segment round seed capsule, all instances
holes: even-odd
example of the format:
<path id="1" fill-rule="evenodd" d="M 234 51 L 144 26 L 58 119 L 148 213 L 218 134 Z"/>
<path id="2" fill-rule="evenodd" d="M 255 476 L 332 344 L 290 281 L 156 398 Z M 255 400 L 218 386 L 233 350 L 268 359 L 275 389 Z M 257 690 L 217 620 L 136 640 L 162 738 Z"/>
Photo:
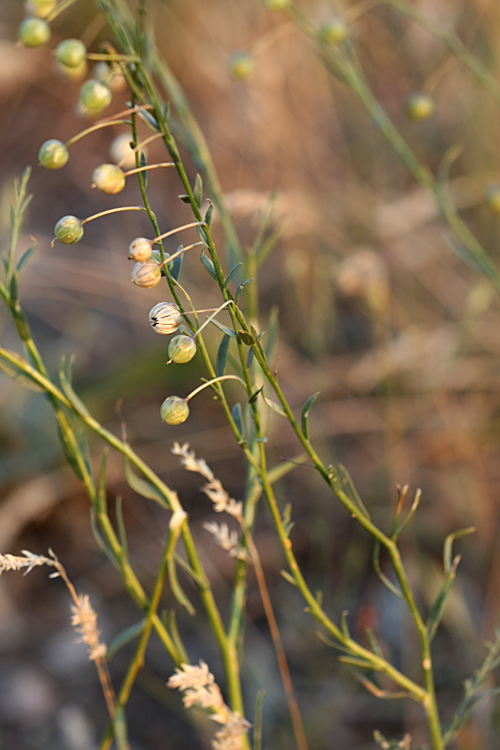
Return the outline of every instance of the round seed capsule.
<path id="1" fill-rule="evenodd" d="M 236 52 L 229 58 L 228 67 L 230 75 L 235 79 L 242 80 L 248 79 L 253 75 L 255 67 L 255 62 L 253 57 L 250 53 L 244 52 Z"/>
<path id="2" fill-rule="evenodd" d="M 122 170 L 114 164 L 102 164 L 94 170 L 92 179 L 97 188 L 104 193 L 111 195 L 121 192 L 125 186 L 125 176 Z M 137 260 L 146 260 L 149 258 L 137 258 Z"/>
<path id="3" fill-rule="evenodd" d="M 41 18 L 45 18 L 51 13 L 54 8 L 56 4 L 56 0 L 26 0 L 28 1 L 24 4 L 24 8 L 27 15 L 31 16 L 35 16 Z"/>
<path id="4" fill-rule="evenodd" d="M 495 213 L 500 213 L 500 185 L 496 184 L 491 184 L 487 189 L 485 194 L 486 202 L 490 210 Z"/>
<path id="5" fill-rule="evenodd" d="M 133 283 L 142 288 L 153 288 L 161 281 L 161 269 L 158 264 L 151 262 L 137 262 L 133 267 L 131 276 Z"/>
<path id="6" fill-rule="evenodd" d="M 80 241 L 84 232 L 81 220 L 76 217 L 71 215 L 67 215 L 58 221 L 55 227 L 54 233 L 57 240 L 64 244 L 75 244 Z"/>
<path id="7" fill-rule="evenodd" d="M 55 139 L 50 139 L 43 143 L 39 151 L 38 157 L 40 165 L 48 169 L 55 170 L 62 168 L 67 163 L 69 156 L 68 150 L 64 143 Z"/>
<path id="8" fill-rule="evenodd" d="M 49 40 L 51 33 L 49 24 L 44 19 L 37 17 L 27 17 L 21 23 L 18 32 L 19 39 L 24 46 L 32 48 L 42 46 Z"/>
<path id="9" fill-rule="evenodd" d="M 152 243 L 147 239 L 143 237 L 138 237 L 129 245 L 129 258 L 139 262 L 145 262 L 151 258 L 153 262 L 160 263 L 161 261 L 161 257 L 156 257 L 154 253 L 152 253 Z"/>
<path id="10" fill-rule="evenodd" d="M 323 41 L 329 44 L 340 44 L 345 40 L 348 34 L 348 26 L 345 20 L 339 17 L 333 17 L 324 22 L 321 27 L 320 34 Z"/>
<path id="11" fill-rule="evenodd" d="M 152 327 L 158 334 L 167 335 L 173 333 L 177 330 L 182 322 L 182 316 L 177 305 L 169 302 L 160 302 L 152 308 L 149 314 L 149 320 Z"/>
<path id="12" fill-rule="evenodd" d="M 161 419 L 165 422 L 172 425 L 177 425 L 186 421 L 189 415 L 189 408 L 186 400 L 176 396 L 170 396 L 162 403 L 160 411 Z"/>
<path id="13" fill-rule="evenodd" d="M 111 103 L 112 97 L 110 89 L 102 83 L 93 79 L 88 79 L 83 85 L 80 91 L 79 102 L 83 111 L 92 114 L 97 114 L 103 110 Z"/>
<path id="14" fill-rule="evenodd" d="M 176 363 L 187 363 L 195 356 L 197 349 L 196 343 L 192 337 L 184 335 L 177 335 L 171 339 L 168 349 L 168 355 L 171 360 Z"/>
<path id="15" fill-rule="evenodd" d="M 412 93 L 405 104 L 405 113 L 408 118 L 415 121 L 421 121 L 426 119 L 434 112 L 434 103 L 431 97 L 426 94 L 420 92 Z"/>
<path id="16" fill-rule="evenodd" d="M 75 68 L 80 66 L 86 59 L 86 47 L 79 39 L 66 39 L 58 45 L 55 51 L 56 61 L 67 67 Z"/>

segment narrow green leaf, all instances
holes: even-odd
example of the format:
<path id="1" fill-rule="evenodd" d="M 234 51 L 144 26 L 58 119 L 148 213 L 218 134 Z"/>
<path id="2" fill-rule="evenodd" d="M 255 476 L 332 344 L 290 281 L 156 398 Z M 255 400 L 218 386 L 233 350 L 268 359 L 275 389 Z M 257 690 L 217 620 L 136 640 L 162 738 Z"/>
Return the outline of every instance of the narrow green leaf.
<path id="1" fill-rule="evenodd" d="M 107 489 L 106 472 L 107 460 L 109 449 L 105 448 L 102 454 L 100 463 L 98 479 L 98 490 L 97 499 L 98 507 L 95 509 L 100 513 L 106 514 L 107 510 Z"/>
<path id="2" fill-rule="evenodd" d="M 294 586 L 297 587 L 297 583 L 296 581 L 291 574 L 284 570 L 281 570 L 280 573 L 283 578 L 289 583 Z"/>
<path id="3" fill-rule="evenodd" d="M 220 377 L 224 375 L 226 367 L 227 357 L 229 345 L 231 338 L 228 334 L 224 334 L 218 349 L 216 361 L 216 377 Z"/>
<path id="4" fill-rule="evenodd" d="M 178 282 L 181 271 L 184 257 L 184 253 L 179 254 L 172 262 L 168 264 L 168 268 L 171 278 Z M 184 246 L 180 245 L 177 251 L 179 252 Z"/>
<path id="5" fill-rule="evenodd" d="M 193 616 L 196 612 L 192 604 L 181 587 L 177 577 L 176 567 L 174 557 L 168 561 L 168 575 L 171 589 L 174 596 L 181 606 L 185 607 L 189 614 Z"/>
<path id="6" fill-rule="evenodd" d="M 32 255 L 37 246 L 37 243 L 34 243 L 22 256 L 19 261 L 16 268 L 17 273 L 20 273 L 23 268 L 26 264 Z"/>
<path id="7" fill-rule="evenodd" d="M 147 189 L 148 179 L 148 173 L 149 172 L 146 171 L 139 173 L 141 178 L 144 189 L 145 190 Z M 146 156 L 144 152 L 141 152 L 139 157 L 140 167 L 143 168 L 147 166 L 147 160 Z"/>
<path id="8" fill-rule="evenodd" d="M 125 473 L 127 482 L 132 489 L 138 494 L 148 499 L 154 500 L 164 508 L 169 508 L 168 504 L 160 493 L 150 482 L 139 477 L 133 472 L 127 459 L 125 461 Z"/>
<path id="9" fill-rule="evenodd" d="M 116 557 L 111 548 L 107 545 L 102 536 L 99 530 L 97 522 L 97 518 L 96 513 L 94 507 L 91 507 L 91 511 L 90 515 L 91 525 L 94 537 L 99 547 L 103 553 L 108 559 L 115 568 L 119 569 L 119 562 Z"/>
<path id="10" fill-rule="evenodd" d="M 18 275 L 15 271 L 12 275 L 10 282 L 10 286 L 9 290 L 10 294 L 10 300 L 12 308 L 13 309 L 19 306 L 18 283 Z"/>
<path id="11" fill-rule="evenodd" d="M 178 196 L 181 201 L 187 204 L 190 204 L 191 202 L 190 198 L 188 195 L 184 195 L 184 194 Z"/>
<path id="12" fill-rule="evenodd" d="M 210 230 L 212 221 L 214 207 L 211 201 L 209 201 L 209 206 L 206 212 L 204 217 L 204 221 L 207 226 L 208 230 Z"/>
<path id="13" fill-rule="evenodd" d="M 193 193 L 195 202 L 200 209 L 203 201 L 203 184 L 202 179 L 199 173 L 196 175 Z"/>
<path id="14" fill-rule="evenodd" d="M 243 427 L 242 414 L 241 407 L 239 403 L 235 403 L 232 409 L 232 416 L 239 433 L 243 438 L 244 434 Z"/>
<path id="15" fill-rule="evenodd" d="M 313 405 L 315 401 L 319 395 L 319 392 L 315 392 L 306 402 L 303 407 L 301 414 L 301 423 L 302 431 L 306 439 L 309 439 L 309 426 L 308 424 L 309 414 Z"/>
<path id="16" fill-rule="evenodd" d="M 225 334 L 229 336 L 231 338 L 236 338 L 236 333 L 231 329 L 225 326 L 215 319 L 215 318 L 210 321 L 214 325 Z"/>
<path id="17" fill-rule="evenodd" d="M 124 554 L 127 559 L 129 555 L 128 544 L 126 528 L 123 516 L 123 504 L 121 495 L 116 497 L 115 511 L 119 540 Z"/>
<path id="18" fill-rule="evenodd" d="M 141 110 L 138 114 L 139 116 L 148 127 L 155 132 L 159 132 L 158 124 L 155 117 L 149 112 L 145 110 Z"/>
<path id="19" fill-rule="evenodd" d="M 27 375 L 15 366 L 0 359 L 0 369 L 9 377 L 13 380 L 16 381 L 24 387 L 35 392 L 44 392 L 45 389 L 33 380 Z"/>
<path id="20" fill-rule="evenodd" d="M 108 653 L 107 651 L 108 660 L 111 660 L 119 650 L 139 636 L 143 632 L 146 621 L 144 617 L 138 622 L 126 628 L 122 631 L 113 639 L 108 647 Z"/>
<path id="21" fill-rule="evenodd" d="M 205 268 L 214 280 L 217 280 L 217 276 L 212 260 L 206 256 L 206 255 L 203 249 L 200 256 L 200 259 Z"/>
<path id="22" fill-rule="evenodd" d="M 340 479 L 346 493 L 351 500 L 361 511 L 366 518 L 370 519 L 370 515 L 357 490 L 347 469 L 343 465 L 339 464 L 339 469 Z"/>
<path id="23" fill-rule="evenodd" d="M 239 269 L 242 265 L 242 262 L 240 262 L 232 268 L 229 274 L 225 280 L 226 287 L 229 283 L 233 278 Z"/>
<path id="24" fill-rule="evenodd" d="M 264 400 L 267 405 L 275 412 L 281 416 L 286 418 L 287 416 L 286 414 L 280 405 L 265 396 L 264 395 Z"/>
<path id="25" fill-rule="evenodd" d="M 71 383 L 71 379 L 66 372 L 65 367 L 65 357 L 63 356 L 60 361 L 59 376 L 61 387 L 66 396 L 71 403 L 77 413 L 86 417 L 90 417 L 90 413 L 85 405 L 73 390 Z M 70 363 L 69 368 L 72 368 L 72 363 Z"/>
<path id="26" fill-rule="evenodd" d="M 246 364 L 247 369 L 249 369 L 253 360 L 254 356 L 254 350 L 251 348 L 249 348 L 247 357 Z"/>

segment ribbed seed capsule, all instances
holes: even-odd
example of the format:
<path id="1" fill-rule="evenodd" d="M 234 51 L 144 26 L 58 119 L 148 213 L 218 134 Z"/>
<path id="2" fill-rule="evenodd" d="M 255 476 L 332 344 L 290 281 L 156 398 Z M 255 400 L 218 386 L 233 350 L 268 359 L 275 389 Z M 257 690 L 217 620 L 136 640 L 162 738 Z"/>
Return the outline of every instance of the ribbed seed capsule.
<path id="1" fill-rule="evenodd" d="M 147 239 L 143 237 L 138 237 L 129 245 L 129 258 L 140 262 L 144 262 L 152 258 L 152 261 L 159 263 L 161 262 L 161 257 L 157 258 L 154 255 L 152 251 L 152 243 Z"/>
<path id="2" fill-rule="evenodd" d="M 187 363 L 195 356 L 197 349 L 196 343 L 192 337 L 180 334 L 172 338 L 169 344 L 168 351 L 168 355 L 171 360 L 176 363 Z"/>
<path id="3" fill-rule="evenodd" d="M 158 264 L 150 262 L 138 262 L 133 266 L 131 277 L 133 283 L 142 288 L 153 288 L 161 281 L 161 270 Z"/>
<path id="4" fill-rule="evenodd" d="M 37 17 L 26 17 L 21 23 L 18 30 L 19 39 L 24 46 L 32 48 L 42 46 L 49 40 L 51 33 L 50 26 L 43 18 Z"/>
<path id="5" fill-rule="evenodd" d="M 96 114 L 102 111 L 111 103 L 112 97 L 110 89 L 102 83 L 92 79 L 88 79 L 83 85 L 80 91 L 79 103 L 84 111 L 88 114 Z"/>
<path id="6" fill-rule="evenodd" d="M 95 169 L 93 173 L 93 182 L 100 191 L 106 194 L 112 195 L 120 192 L 124 189 L 126 180 L 123 172 L 120 168 L 113 164 L 102 164 Z M 136 260 L 147 260 L 150 256 L 143 258 L 136 258 Z"/>
<path id="7" fill-rule="evenodd" d="M 69 156 L 68 150 L 65 144 L 58 140 L 54 139 L 50 139 L 43 143 L 39 151 L 38 157 L 40 165 L 48 169 L 55 170 L 63 167 L 67 163 Z"/>
<path id="8" fill-rule="evenodd" d="M 186 400 L 176 396 L 170 396 L 162 403 L 160 411 L 162 420 L 167 423 L 173 425 L 177 425 L 186 421 L 189 415 L 189 408 Z"/>
<path id="9" fill-rule="evenodd" d="M 58 45 L 55 51 L 56 60 L 61 64 L 68 67 L 79 68 L 86 59 L 86 47 L 79 39 L 66 39 Z"/>
<path id="10" fill-rule="evenodd" d="M 178 307 L 175 303 L 165 302 L 160 302 L 152 308 L 149 314 L 149 320 L 152 327 L 158 334 L 167 335 L 173 333 L 177 330 L 182 322 L 182 316 Z"/>
<path id="11" fill-rule="evenodd" d="M 71 215 L 67 215 L 58 221 L 55 227 L 54 233 L 57 240 L 64 244 L 76 244 L 82 237 L 84 232 L 81 220 L 76 217 Z"/>

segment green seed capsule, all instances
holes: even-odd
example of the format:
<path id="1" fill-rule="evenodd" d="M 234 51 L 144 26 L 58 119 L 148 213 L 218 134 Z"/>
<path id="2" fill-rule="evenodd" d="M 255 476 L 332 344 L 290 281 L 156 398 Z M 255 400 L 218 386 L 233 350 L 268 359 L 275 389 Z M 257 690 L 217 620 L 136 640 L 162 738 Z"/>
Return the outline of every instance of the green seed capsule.
<path id="1" fill-rule="evenodd" d="M 161 419 L 165 422 L 172 425 L 177 425 L 186 421 L 189 415 L 189 408 L 186 400 L 176 396 L 170 396 L 162 403 L 160 411 Z"/>
<path id="2" fill-rule="evenodd" d="M 84 113 L 92 115 L 97 114 L 106 108 L 111 103 L 112 97 L 110 89 L 102 83 L 93 79 L 88 79 L 83 85 L 80 91 L 79 103 Z"/>
<path id="3" fill-rule="evenodd" d="M 25 11 L 28 16 L 35 16 L 41 18 L 45 18 L 50 15 L 56 4 L 56 0 L 27 0 L 24 6 Z"/>
<path id="4" fill-rule="evenodd" d="M 420 121 L 427 119 L 434 112 L 434 103 L 431 97 L 421 92 L 412 93 L 405 104 L 405 113 L 409 120 Z"/>
<path id="5" fill-rule="evenodd" d="M 38 157 L 40 165 L 47 169 L 56 170 L 62 168 L 67 163 L 69 156 L 68 150 L 64 143 L 55 139 L 51 139 L 43 143 L 39 151 Z"/>
<path id="6" fill-rule="evenodd" d="M 345 20 L 339 17 L 332 17 L 323 23 L 320 30 L 320 36 L 323 41 L 329 44 L 340 44 L 347 38 L 348 32 L 348 26 Z"/>
<path id="7" fill-rule="evenodd" d="M 500 185 L 496 184 L 492 184 L 487 188 L 485 196 L 487 204 L 491 211 L 495 213 L 500 213 Z"/>
<path id="8" fill-rule="evenodd" d="M 134 266 L 132 272 L 132 276 L 131 276 L 133 283 L 142 288 L 153 288 L 161 281 L 161 270 L 158 264 L 151 262 L 137 262 Z"/>
<path id="9" fill-rule="evenodd" d="M 171 360 L 176 363 L 187 363 L 195 356 L 197 349 L 196 343 L 192 337 L 184 335 L 177 335 L 171 339 L 168 349 L 168 355 Z"/>
<path id="10" fill-rule="evenodd" d="M 249 79 L 253 75 L 255 68 L 255 62 L 253 57 L 250 53 L 244 52 L 237 52 L 230 56 L 228 64 L 228 69 L 230 74 L 234 79 L 243 80 Z"/>
<path id="11" fill-rule="evenodd" d="M 182 316 L 178 307 L 175 303 L 165 302 L 160 302 L 152 308 L 149 314 L 149 320 L 151 325 L 156 332 L 163 335 L 167 335 L 175 332 L 179 327 L 182 322 Z"/>
<path id="12" fill-rule="evenodd" d="M 158 252 L 158 258 L 152 251 L 152 243 L 147 239 L 143 237 L 138 237 L 129 245 L 129 259 L 131 259 L 140 262 L 145 262 L 151 258 L 153 262 L 160 263 L 161 258 Z"/>
<path id="13" fill-rule="evenodd" d="M 56 60 L 61 64 L 65 66 L 75 68 L 80 66 L 86 59 L 86 47 L 79 39 L 66 39 L 58 45 L 55 51 Z"/>
<path id="14" fill-rule="evenodd" d="M 102 164 L 94 170 L 92 179 L 97 188 L 101 191 L 106 194 L 112 195 L 120 192 L 124 189 L 126 180 L 124 173 L 120 168 L 113 164 Z M 146 260 L 149 258 L 137 258 L 137 260 Z"/>
<path id="15" fill-rule="evenodd" d="M 27 17 L 21 23 L 18 32 L 19 39 L 24 46 L 34 48 L 44 45 L 49 40 L 51 33 L 49 24 L 41 18 L 37 17 Z"/>
<path id="16" fill-rule="evenodd" d="M 80 241 L 84 232 L 81 220 L 76 217 L 71 215 L 67 215 L 58 221 L 55 227 L 54 233 L 57 240 L 64 244 L 75 244 Z"/>

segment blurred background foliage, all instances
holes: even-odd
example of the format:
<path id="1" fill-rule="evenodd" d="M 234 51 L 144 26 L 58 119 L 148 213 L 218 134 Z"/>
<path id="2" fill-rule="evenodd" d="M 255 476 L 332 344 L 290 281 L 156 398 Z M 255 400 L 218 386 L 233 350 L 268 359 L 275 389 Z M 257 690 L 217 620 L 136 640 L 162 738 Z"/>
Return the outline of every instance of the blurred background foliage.
<path id="1" fill-rule="evenodd" d="M 499 469 L 500 367 L 499 304 L 491 286 L 452 252 L 431 198 L 410 177 L 349 91 L 326 73 L 309 41 L 282 15 L 265 12 L 258 0 L 152 0 L 148 7 L 162 52 L 183 86 L 212 151 L 228 205 L 244 246 L 250 245 L 274 194 L 274 225 L 283 227 L 282 240 L 263 266 L 259 279 L 262 330 L 277 307 L 281 332 L 274 360 L 283 390 L 297 411 L 312 392 L 321 391 L 311 417 L 311 434 L 322 457 L 346 465 L 375 520 L 388 526 L 399 483 L 423 488 L 422 508 L 401 543 L 422 606 L 430 605 L 442 579 L 441 554 L 444 537 L 457 528 L 474 525 L 477 533 L 456 544 L 464 558 L 435 647 L 440 708 L 446 720 L 461 696 L 461 684 L 485 656 L 482 644 L 500 623 Z M 159 404 L 169 394 L 187 395 L 204 374 L 198 357 L 187 365 L 166 367 L 166 346 L 149 327 L 146 314 L 162 295 L 130 284 L 129 242 L 150 231 L 146 218 L 131 212 L 91 223 L 78 246 L 50 245 L 55 222 L 66 213 L 84 217 L 110 207 L 140 203 L 138 185 L 130 178 L 123 196 L 105 196 L 90 189 L 92 169 L 109 159 L 110 144 L 121 128 L 100 130 L 71 147 L 67 167 L 54 173 L 37 168 L 38 147 L 48 138 L 66 140 L 85 126 L 74 114 L 80 86 L 55 77 L 51 50 L 65 37 L 83 37 L 95 51 L 106 34 L 90 1 L 82 0 L 55 21 L 50 46 L 30 51 L 15 45 L 22 9 L 19 0 L 2 0 L 0 24 L 1 238 L 7 242 L 12 181 L 30 163 L 34 168 L 30 187 L 34 195 L 22 248 L 35 236 L 40 243 L 21 280 L 21 295 L 39 346 L 53 372 L 62 354 L 74 353 L 76 390 L 100 420 L 119 431 L 115 403 L 120 398 L 131 442 L 188 506 L 218 600 L 225 601 L 234 565 L 200 526 L 212 511 L 195 477 L 182 471 L 169 451 L 173 441 L 188 441 L 237 499 L 244 493 L 243 460 L 217 405 L 206 391 L 193 402 L 190 420 L 177 428 L 160 423 Z M 485 189 L 499 179 L 499 108 L 443 46 L 420 27 L 382 6 L 360 16 L 350 30 L 374 92 L 422 162 L 436 172 L 448 148 L 458 145 L 462 151 L 452 170 L 450 188 L 462 215 L 495 261 L 499 261 L 499 217 L 486 206 Z M 40 570 L 26 578 L 11 573 L 0 580 L 0 749 L 5 750 L 88 750 L 95 747 L 106 716 L 94 670 L 69 626 L 67 593 Z M 64 462 L 50 410 L 42 397 L 0 378 L 1 552 L 55 550 L 79 589 L 89 591 L 107 641 L 139 617 L 91 535 L 86 497 Z M 379 700 L 367 693 L 319 639 L 297 593 L 278 575 L 283 563 L 268 514 L 263 506 L 256 535 L 277 610 L 311 747 L 362 750 L 373 747 L 373 728 L 398 736 L 410 731 L 417 746 L 426 740 L 418 707 Z M 347 611 L 358 638 L 370 626 L 398 665 L 413 670 L 415 636 L 397 601 L 384 589 L 370 566 L 371 541 L 349 518 L 306 464 L 282 481 L 278 498 L 293 505 L 293 542 L 309 581 L 322 590 L 331 612 Z M 179 699 L 163 686 L 172 669 L 161 649 L 153 648 L 129 706 L 131 744 L 136 749 L 207 747 L 188 726 Z M 264 747 L 280 750 L 292 742 L 285 702 L 257 590 L 249 592 L 244 679 L 250 708 L 258 689 L 265 686 Z M 495 75 L 499 74 L 500 6 L 495 0 L 416 0 L 413 4 L 444 28 L 454 30 Z M 146 583 L 152 580 L 166 528 L 162 514 L 128 488 L 119 457 L 110 462 L 110 497 L 123 496 L 133 560 Z M 173 169 L 149 175 L 149 195 L 163 232 L 190 219 Z M 456 750 L 497 749 L 500 714 L 493 700 L 485 700 L 455 744 Z M 193 662 L 202 657 L 221 675 L 212 637 L 200 619 L 178 614 Z M 183 279 L 198 308 L 219 304 L 209 277 L 194 256 L 185 258 Z M 275 463 L 299 451 L 285 420 L 271 413 L 269 440 Z M 422 89 L 433 96 L 436 112 L 423 123 L 405 118 L 407 97 Z M 230 78 L 227 61 L 238 50 L 255 54 L 255 74 L 244 82 Z M 319 22 L 329 17 L 329 4 L 313 0 L 300 6 Z M 18 347 L 7 313 L 0 315 L 0 334 L 6 346 Z M 110 664 L 118 680 L 127 661 L 120 652 Z M 148 148 L 148 162 L 165 159 L 157 142 Z M 122 109 L 127 95 L 118 93 L 106 114 Z M 209 341 L 215 353 L 220 335 L 214 328 Z M 223 248 L 223 234 L 215 223 L 215 236 Z"/>

